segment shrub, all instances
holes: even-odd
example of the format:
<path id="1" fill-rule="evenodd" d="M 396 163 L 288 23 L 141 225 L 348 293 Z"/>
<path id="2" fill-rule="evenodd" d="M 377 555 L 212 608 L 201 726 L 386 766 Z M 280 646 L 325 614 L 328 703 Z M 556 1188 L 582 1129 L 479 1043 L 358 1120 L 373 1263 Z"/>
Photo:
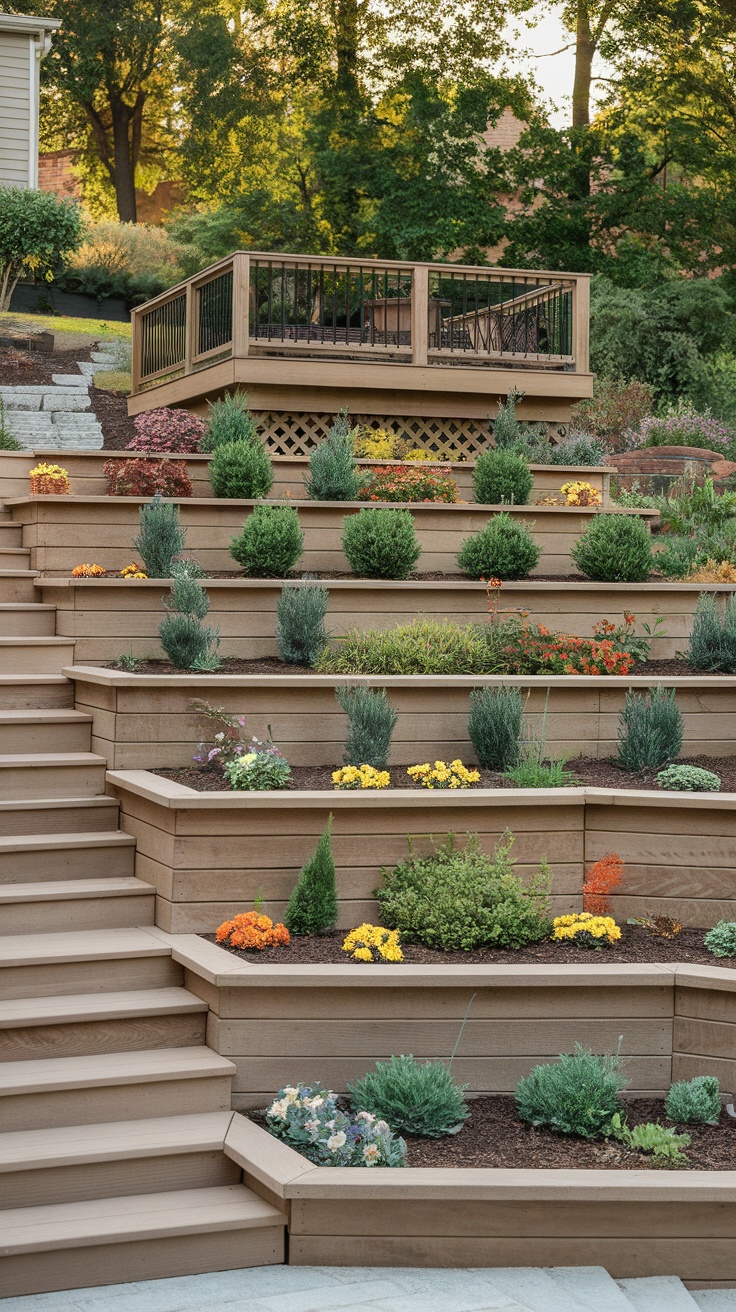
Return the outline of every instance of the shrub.
<path id="1" fill-rule="evenodd" d="M 138 414 L 133 421 L 136 435 L 126 446 L 126 450 L 156 453 L 175 452 L 181 454 L 194 454 L 200 450 L 200 442 L 206 430 L 205 422 L 187 410 L 165 407 Z"/>
<path id="2" fill-rule="evenodd" d="M 684 729 L 683 717 L 675 700 L 675 690 L 657 687 L 642 695 L 630 690 L 626 691 L 624 708 L 619 717 L 619 762 L 624 769 L 633 772 L 658 769 L 677 757 L 681 749 Z"/>
<path id="3" fill-rule="evenodd" d="M 464 541 L 457 556 L 457 563 L 462 572 L 475 579 L 496 577 L 502 580 L 513 580 L 525 577 L 538 563 L 540 550 L 528 529 L 522 524 L 518 523 L 508 514 L 502 513 L 491 518 L 484 529 Z"/>
<path id="4" fill-rule="evenodd" d="M 605 945 L 610 947 L 621 938 L 621 931 L 612 916 L 596 915 L 589 912 L 583 912 L 559 916 L 554 919 L 552 938 L 559 942 L 571 942 L 578 946 L 597 949 Z"/>
<path id="5" fill-rule="evenodd" d="M 642 447 L 681 446 L 724 452 L 734 440 L 734 432 L 719 420 L 713 418 L 710 413 L 700 414 L 689 399 L 681 398 L 668 407 L 663 416 L 651 415 L 643 419 L 635 436 L 635 444 Z"/>
<path id="6" fill-rule="evenodd" d="M 164 605 L 169 612 L 159 626 L 159 634 L 162 646 L 172 663 L 179 669 L 213 670 L 221 664 L 216 653 L 219 643 L 219 630 L 215 628 L 204 628 L 200 622 L 208 612 L 210 603 L 208 595 L 197 578 L 190 571 L 189 562 L 184 561 L 172 566 L 171 599 L 164 599 Z"/>
<path id="7" fill-rule="evenodd" d="M 721 779 L 716 773 L 690 765 L 671 765 L 657 775 L 657 782 L 661 788 L 668 790 L 702 792 L 718 792 L 721 787 Z"/>
<path id="8" fill-rule="evenodd" d="M 369 765 L 380 771 L 386 770 L 392 737 L 398 714 L 396 710 L 389 705 L 385 689 L 375 691 L 363 686 L 349 687 L 336 688 L 335 696 L 341 708 L 348 717 L 349 724 L 343 757 L 344 764 L 354 766 Z"/>
<path id="9" fill-rule="evenodd" d="M 239 441 L 217 444 L 209 462 L 209 479 L 215 497 L 233 499 L 258 499 L 266 496 L 273 485 L 273 472 L 270 457 L 261 442 L 256 440 L 251 442 Z"/>
<path id="10" fill-rule="evenodd" d="M 348 933 L 343 942 L 342 951 L 348 953 L 352 960 L 372 963 L 382 961 L 393 963 L 401 963 L 404 959 L 400 944 L 400 936 L 398 930 L 391 930 L 365 923 Z"/>
<path id="11" fill-rule="evenodd" d="M 513 451 L 498 449 L 482 452 L 477 458 L 473 474 L 473 489 L 476 502 L 483 504 L 495 505 L 504 503 L 508 504 L 525 505 L 528 501 L 533 484 L 533 478 L 527 461 L 524 456 Z"/>
<path id="12" fill-rule="evenodd" d="M 357 498 L 362 482 L 362 476 L 358 469 L 353 442 L 353 436 L 346 409 L 341 411 L 323 442 L 311 451 L 309 458 L 309 473 L 305 480 L 305 489 L 309 499 L 320 501 L 351 501 Z"/>
<path id="13" fill-rule="evenodd" d="M 310 1086 L 289 1086 L 281 1089 L 265 1113 L 268 1130 L 316 1165 L 323 1167 L 403 1167 L 406 1155 L 406 1145 L 403 1139 L 394 1136 L 385 1121 L 378 1120 L 366 1111 L 352 1117 L 339 1110 L 337 1095 L 317 1084 Z"/>
<path id="14" fill-rule="evenodd" d="M 593 397 L 577 402 L 572 409 L 572 420 L 588 433 L 592 434 L 603 441 L 607 450 L 613 452 L 625 451 L 632 443 L 632 434 L 639 426 L 644 417 L 652 413 L 654 402 L 653 390 L 648 384 L 637 379 L 626 381 L 615 378 L 595 376 Z"/>
<path id="15" fill-rule="evenodd" d="M 470 950 L 482 945 L 510 948 L 518 948 L 546 937 L 549 931 L 548 905 L 549 873 L 545 862 L 538 873 L 526 883 L 515 873 L 510 853 L 514 837 L 507 830 L 490 857 L 482 851 L 477 835 L 470 835 L 465 849 L 456 849 L 452 835 L 428 857 L 412 856 L 390 871 L 382 870 L 383 882 L 376 895 L 385 919 L 402 933 L 431 947 Z"/>
<path id="16" fill-rule="evenodd" d="M 254 741 L 242 755 L 231 756 L 223 765 L 223 773 L 233 791 L 272 791 L 285 789 L 288 785 L 291 775 L 290 765 L 278 748 L 271 743 L 263 744 Z"/>
<path id="17" fill-rule="evenodd" d="M 318 672 L 344 674 L 474 674 L 494 672 L 493 662 L 483 638 L 471 626 L 462 626 L 446 620 L 441 622 L 418 619 L 390 630 L 349 630 L 334 649 L 326 650 L 315 666 Z"/>
<path id="18" fill-rule="evenodd" d="M 158 492 L 148 505 L 141 506 L 139 514 L 140 532 L 133 540 L 133 545 L 141 557 L 148 578 L 171 578 L 174 561 L 182 554 L 185 543 L 185 531 L 180 524 L 178 507 L 170 502 L 163 502 Z"/>
<path id="19" fill-rule="evenodd" d="M 294 507 L 284 506 L 256 506 L 247 520 L 239 537 L 231 539 L 230 553 L 250 577 L 283 577 L 294 567 L 302 552 L 304 536 L 300 528 L 298 513 Z"/>
<path id="20" fill-rule="evenodd" d="M 736 567 L 728 560 L 719 561 L 712 559 L 706 559 L 705 563 L 698 568 L 692 569 L 685 577 L 685 582 L 712 583 L 736 583 Z"/>
<path id="21" fill-rule="evenodd" d="M 614 1115 L 620 1111 L 619 1094 L 628 1084 L 617 1055 L 595 1055 L 577 1043 L 573 1054 L 561 1054 L 557 1063 L 539 1064 L 517 1084 L 515 1092 L 516 1108 L 521 1119 L 535 1126 L 545 1126 L 564 1134 L 571 1134 L 590 1139 L 603 1137 Z"/>
<path id="22" fill-rule="evenodd" d="M 715 1076 L 697 1076 L 689 1081 L 679 1081 L 672 1084 L 665 1102 L 665 1111 L 668 1119 L 676 1123 L 718 1124 L 721 1113 L 721 1104 L 719 1082 Z"/>
<path id="23" fill-rule="evenodd" d="M 98 299 L 108 296 L 123 298 L 128 306 L 142 303 L 180 281 L 187 274 L 183 262 L 186 257 L 185 247 L 173 240 L 166 228 L 140 223 L 121 222 L 116 219 L 99 219 L 86 222 L 83 245 L 68 260 L 59 280 L 64 290 L 80 292 Z"/>
<path id="24" fill-rule="evenodd" d="M 373 429 L 367 426 L 358 426 L 351 431 L 351 439 L 355 455 L 360 458 L 376 460 L 390 460 L 396 458 L 400 440 L 395 433 L 385 429 Z"/>
<path id="25" fill-rule="evenodd" d="M 411 511 L 371 508 L 346 516 L 343 522 L 342 547 L 354 574 L 358 577 L 392 579 L 406 579 L 414 568 L 421 550 L 416 538 L 414 520 Z"/>
<path id="26" fill-rule="evenodd" d="M 585 877 L 582 890 L 584 912 L 605 916 L 611 912 L 610 894 L 621 884 L 625 865 L 617 853 L 608 853 L 590 866 Z"/>
<path id="27" fill-rule="evenodd" d="M 663 546 L 653 553 L 652 564 L 653 568 L 665 578 L 672 579 L 683 579 L 693 569 L 698 552 L 698 545 L 694 538 L 689 538 L 667 534 L 663 540 Z"/>
<path id="28" fill-rule="evenodd" d="M 457 1132 L 469 1116 L 469 1109 L 463 1095 L 466 1087 L 455 1084 L 447 1067 L 440 1061 L 418 1063 L 412 1055 L 391 1056 L 387 1062 L 376 1061 L 375 1069 L 347 1087 L 353 1107 L 370 1113 L 386 1121 L 394 1132 L 432 1138 L 441 1138 Z"/>
<path id="29" fill-rule="evenodd" d="M 378 770 L 367 764 L 357 766 L 349 765 L 333 772 L 331 777 L 334 787 L 338 790 L 380 790 L 390 786 L 390 772 Z"/>
<path id="30" fill-rule="evenodd" d="M 447 472 L 431 468 L 414 468 L 406 466 L 389 466 L 371 471 L 359 494 L 360 501 L 387 502 L 435 502 L 454 503 L 458 501 L 458 485 Z"/>
<path id="31" fill-rule="evenodd" d="M 484 768 L 501 772 L 516 764 L 519 754 L 523 705 L 521 693 L 518 688 L 501 688 L 492 690 L 486 688 L 472 690 L 470 694 L 470 711 L 468 721 L 468 733 L 480 765 Z"/>
<path id="32" fill-rule="evenodd" d="M 586 432 L 572 431 L 559 444 L 550 447 L 548 462 L 554 466 L 582 466 L 591 467 L 605 465 L 607 450 L 605 442 L 599 437 Z"/>
<path id="33" fill-rule="evenodd" d="M 311 666 L 315 664 L 328 643 L 328 634 L 324 624 L 329 598 L 329 590 L 316 584 L 305 586 L 289 586 L 282 589 L 276 607 L 277 622 L 275 634 L 280 660 L 290 663 Z"/>
<path id="34" fill-rule="evenodd" d="M 687 660 L 693 668 L 706 672 L 736 674 L 736 598 L 728 597 L 721 610 L 714 594 L 703 593 L 699 596 L 686 655 Z"/>
<path id="35" fill-rule="evenodd" d="M 477 770 L 468 769 L 459 758 L 447 763 L 441 760 L 436 760 L 433 765 L 428 762 L 412 766 L 407 769 L 407 775 L 415 782 L 428 789 L 453 790 L 468 788 L 479 782 L 480 776 Z"/>
<path id="36" fill-rule="evenodd" d="M 82 220 L 80 208 L 76 202 L 58 199 L 53 193 L 22 187 L 3 187 L 0 191 L 0 312 L 7 311 L 17 284 L 24 271 L 36 279 L 52 278 L 62 260 L 79 246 L 82 232 Z"/>
<path id="37" fill-rule="evenodd" d="M 646 524 L 639 517 L 622 514 L 600 514 L 595 516 L 587 529 L 575 543 L 570 554 L 583 574 L 595 581 L 618 582 L 640 582 L 646 580 L 653 567 L 650 537 Z"/>
<path id="38" fill-rule="evenodd" d="M 192 496 L 192 485 L 184 463 L 170 460 L 147 460 L 140 457 L 125 460 L 111 459 L 104 463 L 103 472 L 107 480 L 107 494 L 115 496 L 153 496 L 157 494 L 161 497 L 180 498 Z"/>
<path id="39" fill-rule="evenodd" d="M 285 915 L 285 922 L 290 932 L 297 935 L 318 935 L 333 929 L 337 922 L 338 904 L 335 867 L 331 849 L 332 814 L 330 814 L 326 829 L 320 837 L 315 853 L 304 866 L 289 899 Z"/>
<path id="40" fill-rule="evenodd" d="M 682 1149 L 690 1145 L 691 1137 L 686 1134 L 677 1135 L 673 1129 L 657 1123 L 638 1124 L 631 1128 L 627 1125 L 618 1111 L 612 1118 L 607 1134 L 624 1144 L 626 1148 L 648 1154 L 670 1165 L 686 1165 L 688 1160 Z"/>
<path id="41" fill-rule="evenodd" d="M 729 922 L 722 920 L 704 936 L 704 944 L 707 950 L 717 957 L 736 957 L 736 921 Z"/>
<path id="42" fill-rule="evenodd" d="M 204 452 L 214 452 L 218 447 L 237 442 L 256 445 L 260 445 L 257 427 L 248 407 L 248 396 L 244 393 L 228 394 L 211 405 L 208 424 L 200 440 L 200 450 Z"/>
<path id="43" fill-rule="evenodd" d="M 22 443 L 14 437 L 8 425 L 3 398 L 0 395 L 0 451 L 16 451 L 24 449 Z"/>
<path id="44" fill-rule="evenodd" d="M 216 931 L 216 941 L 243 950 L 254 950 L 261 951 L 276 946 L 287 946 L 290 941 L 290 935 L 284 924 L 274 922 L 268 917 L 256 910 L 238 914 L 222 923 Z"/>

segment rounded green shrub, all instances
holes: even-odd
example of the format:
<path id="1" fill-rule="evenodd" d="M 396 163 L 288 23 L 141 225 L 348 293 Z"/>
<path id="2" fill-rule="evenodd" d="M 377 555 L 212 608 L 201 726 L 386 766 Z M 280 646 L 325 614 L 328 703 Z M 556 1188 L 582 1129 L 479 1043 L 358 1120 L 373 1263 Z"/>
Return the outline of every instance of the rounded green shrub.
<path id="1" fill-rule="evenodd" d="M 346 516 L 343 523 L 342 547 L 356 577 L 405 580 L 413 570 L 421 551 L 416 535 L 413 514 L 407 510 L 366 508 L 353 515 Z"/>
<path id="2" fill-rule="evenodd" d="M 707 950 L 717 957 L 736 957 L 736 921 L 727 921 L 721 920 L 704 936 L 704 944 Z"/>
<path id="3" fill-rule="evenodd" d="M 230 553 L 250 577 L 271 578 L 283 577 L 294 567 L 302 552 L 304 536 L 300 528 L 298 513 L 294 507 L 261 505 L 254 508 L 238 537 L 231 539 Z"/>
<path id="4" fill-rule="evenodd" d="M 475 579 L 496 577 L 506 581 L 524 578 L 538 563 L 540 551 L 529 530 L 507 513 L 501 513 L 490 519 L 484 529 L 464 541 L 457 556 L 457 563 L 462 572 Z"/>
<path id="5" fill-rule="evenodd" d="M 267 495 L 273 485 L 273 472 L 270 458 L 264 446 L 258 440 L 250 442 L 234 441 L 216 446 L 209 465 L 209 479 L 215 497 L 234 499 L 260 499 Z"/>
<path id="6" fill-rule="evenodd" d="M 395 1133 L 438 1138 L 458 1132 L 469 1115 L 469 1109 L 463 1095 L 466 1087 L 455 1084 L 447 1067 L 440 1061 L 418 1063 L 411 1054 L 391 1057 L 387 1062 L 376 1062 L 375 1070 L 367 1072 L 363 1078 L 347 1086 L 355 1112 L 367 1112 L 385 1121 Z"/>
<path id="7" fill-rule="evenodd" d="M 665 1111 L 669 1120 L 679 1124 L 717 1124 L 721 1114 L 721 1104 L 719 1082 L 715 1076 L 697 1076 L 689 1081 L 679 1081 L 671 1085 L 665 1104 Z"/>
<path id="8" fill-rule="evenodd" d="M 476 502 L 483 504 L 495 505 L 503 503 L 521 505 L 527 504 L 533 485 L 533 477 L 527 461 L 523 455 L 507 449 L 486 450 L 478 456 L 473 474 L 473 489 Z"/>
<path id="9" fill-rule="evenodd" d="M 613 582 L 641 582 L 646 580 L 653 567 L 653 557 L 649 532 L 646 523 L 637 516 L 622 514 L 596 514 L 587 529 L 573 546 L 571 554 L 574 561 L 583 574 L 594 581 Z"/>
<path id="10" fill-rule="evenodd" d="M 622 1071 L 619 1058 L 614 1055 L 595 1055 L 578 1044 L 572 1054 L 561 1054 L 557 1063 L 539 1064 L 518 1083 L 515 1092 L 516 1108 L 521 1119 L 535 1126 L 546 1126 L 560 1133 L 595 1139 L 603 1136 L 610 1125 L 613 1116 L 621 1110 L 619 1095 L 628 1082 Z"/>
<path id="11" fill-rule="evenodd" d="M 694 766 L 680 764 L 667 767 L 657 775 L 657 783 L 664 789 L 677 791 L 716 792 L 720 790 L 721 784 L 721 779 L 716 773 Z"/>
<path id="12" fill-rule="evenodd" d="M 259 442 L 257 428 L 249 409 L 247 393 L 235 393 L 226 395 L 211 406 L 208 425 L 199 443 L 200 450 L 204 452 L 213 452 L 220 446 L 236 442 L 255 444 Z"/>

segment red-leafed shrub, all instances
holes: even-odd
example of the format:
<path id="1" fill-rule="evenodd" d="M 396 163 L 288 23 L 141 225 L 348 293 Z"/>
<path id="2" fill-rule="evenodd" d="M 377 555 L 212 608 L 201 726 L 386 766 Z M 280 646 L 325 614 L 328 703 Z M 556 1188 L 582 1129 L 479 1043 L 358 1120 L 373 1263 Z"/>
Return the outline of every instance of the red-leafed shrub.
<path id="1" fill-rule="evenodd" d="M 158 492 L 162 497 L 191 497 L 192 486 L 184 463 L 170 460 L 147 460 L 139 457 L 125 460 L 112 459 L 105 462 L 103 472 L 108 484 L 107 491 L 109 495 L 148 497 Z"/>
<path id="2" fill-rule="evenodd" d="M 595 915 L 605 915 L 611 912 L 610 895 L 622 882 L 624 865 L 622 859 L 614 852 L 605 855 L 592 865 L 588 871 L 582 889 L 584 910 Z"/>
<path id="3" fill-rule="evenodd" d="M 206 423 L 191 412 L 180 409 L 164 407 L 137 415 L 134 420 L 136 435 L 128 444 L 126 449 L 139 452 L 191 454 L 197 453 L 200 449 L 200 441 L 207 428 Z"/>

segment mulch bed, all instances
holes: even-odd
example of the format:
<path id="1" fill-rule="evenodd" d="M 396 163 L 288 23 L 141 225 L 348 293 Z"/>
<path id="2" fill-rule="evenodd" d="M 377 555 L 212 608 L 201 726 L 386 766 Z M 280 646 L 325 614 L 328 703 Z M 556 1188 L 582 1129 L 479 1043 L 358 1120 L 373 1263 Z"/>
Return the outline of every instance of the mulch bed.
<path id="1" fill-rule="evenodd" d="M 465 1168 L 649 1170 L 657 1164 L 650 1155 L 630 1151 L 614 1140 L 590 1140 L 558 1134 L 546 1128 L 535 1128 L 518 1118 L 513 1097 L 509 1095 L 486 1095 L 469 1099 L 470 1115 L 459 1134 L 438 1140 L 407 1136 L 407 1167 Z M 659 1169 L 733 1170 L 736 1145 L 736 1123 L 724 1109 L 717 1125 L 671 1125 L 677 1132 L 690 1134 L 692 1142 L 686 1151 L 688 1166 Z M 623 1098 L 623 1106 L 629 1126 L 658 1121 L 668 1126 L 662 1100 L 651 1098 Z M 262 1111 L 251 1111 L 248 1117 L 265 1130 L 266 1118 Z"/>
<path id="2" fill-rule="evenodd" d="M 52 384 L 52 374 L 72 374 L 82 376 L 78 368 L 78 361 L 90 359 L 89 349 L 79 349 L 71 351 L 55 351 L 50 354 L 35 352 L 20 351 L 10 348 L 0 348 L 0 385 L 7 386 L 39 385 Z"/>
<path id="3" fill-rule="evenodd" d="M 126 396 L 94 387 L 90 388 L 91 405 L 103 430 L 103 450 L 120 450 L 125 448 L 135 435 L 133 420 L 128 414 Z"/>
<path id="4" fill-rule="evenodd" d="M 718 958 L 703 947 L 704 929 L 686 927 L 672 940 L 653 935 L 641 927 L 621 924 L 622 938 L 615 944 L 601 949 L 588 949 L 569 943 L 546 940 L 518 949 L 479 948 L 471 951 L 431 949 L 420 944 L 402 942 L 405 963 L 411 965 L 581 965 L 605 968 L 612 964 L 687 963 L 736 968 L 736 958 Z M 289 964 L 355 964 L 368 971 L 381 970 L 386 963 L 354 963 L 342 949 L 346 930 L 309 937 L 292 937 L 290 945 L 257 951 L 238 949 L 219 944 L 222 949 L 248 963 Z M 216 944 L 215 934 L 202 934 L 203 939 Z"/>
<path id="5" fill-rule="evenodd" d="M 613 760 L 581 757 L 567 761 L 566 769 L 575 775 L 580 785 L 607 788 L 668 791 L 660 788 L 657 782 L 656 772 L 630 773 L 620 768 Z M 228 791 L 227 782 L 218 771 L 193 767 L 157 768 L 151 772 L 201 792 L 216 791 Z M 289 788 L 293 790 L 335 791 L 331 776 L 334 767 L 293 766 Z M 736 793 L 736 757 L 716 758 L 698 756 L 679 760 L 678 764 L 694 765 L 718 774 L 721 780 L 721 792 Z M 473 788 L 513 789 L 519 786 L 497 772 L 480 769 L 480 782 Z M 396 788 L 424 791 L 421 786 L 406 775 L 406 766 L 391 766 L 391 789 Z M 458 796 L 473 790 L 458 790 Z"/>
<path id="6" fill-rule="evenodd" d="M 283 662 L 275 657 L 245 659 L 233 657 L 224 657 L 219 669 L 209 672 L 214 675 L 233 674 L 257 674 L 312 675 L 318 672 L 311 667 Z M 630 673 L 637 675 L 656 677 L 733 677 L 725 674 L 710 674 L 704 676 L 702 671 L 696 670 L 684 661 L 675 659 L 661 659 L 639 664 Z M 164 659 L 155 658 L 141 661 L 136 673 L 155 675 L 187 674 L 192 672 L 178 669 L 170 662 Z M 117 669 L 117 662 L 109 662 L 102 668 Z M 120 577 L 110 572 L 107 577 Z M 432 675 L 418 676 L 432 679 Z M 378 678 L 381 676 L 365 676 Z M 479 679 L 485 676 L 477 675 Z"/>

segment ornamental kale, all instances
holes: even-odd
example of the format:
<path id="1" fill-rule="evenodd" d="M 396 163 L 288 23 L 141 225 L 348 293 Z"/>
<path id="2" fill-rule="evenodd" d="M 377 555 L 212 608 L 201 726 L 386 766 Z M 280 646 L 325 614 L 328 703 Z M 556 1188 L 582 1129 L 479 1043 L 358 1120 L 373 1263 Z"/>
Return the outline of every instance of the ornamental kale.
<path id="1" fill-rule="evenodd" d="M 405 1164 L 406 1146 L 404 1139 L 393 1134 L 386 1122 L 365 1111 L 352 1115 L 339 1110 L 337 1095 L 318 1084 L 311 1085 L 289 1086 L 281 1089 L 265 1113 L 268 1130 L 316 1165 L 327 1167 L 350 1167 L 371 1166 L 400 1167 Z"/>

